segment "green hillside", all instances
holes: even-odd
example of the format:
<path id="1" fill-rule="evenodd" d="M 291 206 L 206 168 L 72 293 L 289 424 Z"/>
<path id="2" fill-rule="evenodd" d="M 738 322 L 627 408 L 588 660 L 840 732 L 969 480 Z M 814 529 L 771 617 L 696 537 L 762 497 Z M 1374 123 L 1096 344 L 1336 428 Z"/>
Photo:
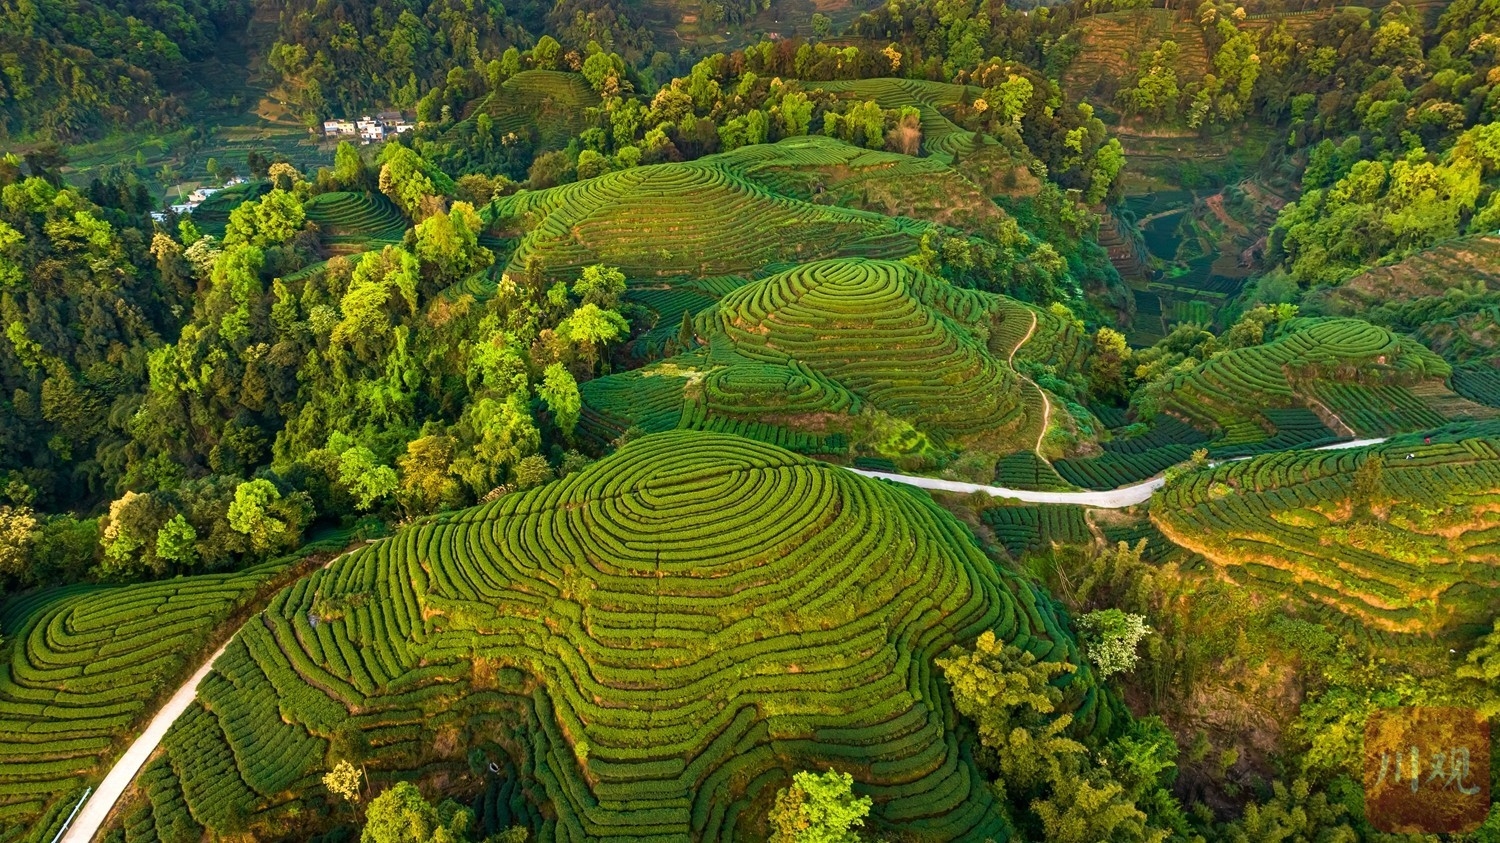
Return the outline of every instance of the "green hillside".
<path id="1" fill-rule="evenodd" d="M 1443 384 L 1452 367 L 1417 342 L 1357 319 L 1292 319 L 1272 342 L 1227 352 L 1171 380 L 1160 396 L 1160 407 L 1206 430 L 1224 434 L 1218 445 L 1252 445 L 1273 437 L 1274 427 L 1260 410 L 1305 407 L 1316 412 L 1334 432 L 1348 436 L 1375 436 L 1439 425 L 1448 420 L 1489 417 L 1490 409 L 1458 397 Z"/>
<path id="2" fill-rule="evenodd" d="M 1079 659 L 1048 600 L 991 563 L 965 528 L 924 496 L 738 437 L 679 432 L 643 438 L 565 480 L 422 522 L 302 580 L 245 628 L 143 778 L 147 785 L 124 815 L 125 829 L 276 828 L 322 809 L 303 789 L 333 761 L 353 758 L 378 781 L 413 777 L 478 788 L 472 769 L 520 769 L 527 774 L 509 810 L 543 840 L 763 839 L 771 798 L 795 770 L 829 765 L 853 773 L 859 791 L 874 798 L 873 829 L 928 840 L 1002 840 L 1009 835 L 989 790 L 950 730 L 955 720 L 932 670 L 932 657 L 989 629 L 1046 659 Z M 1086 728 L 1107 728 L 1107 713 L 1084 670 L 1065 680 L 1065 705 Z"/>
<path id="3" fill-rule="evenodd" d="M 477 114 L 487 114 L 494 122 L 494 126 L 501 134 L 537 131 L 538 147 L 552 149 L 560 147 L 591 124 L 586 110 L 600 106 L 600 99 L 581 74 L 554 70 L 534 69 L 520 72 L 505 80 L 499 87 L 472 105 L 463 122 L 448 131 L 451 135 L 461 125 L 477 118 Z"/>
<path id="4" fill-rule="evenodd" d="M 735 289 L 695 318 L 695 332 L 705 347 L 653 366 L 585 383 L 585 434 L 602 444 L 632 426 L 649 432 L 679 427 L 733 432 L 816 453 L 875 451 L 889 456 L 964 446 L 1002 453 L 1034 448 L 1043 430 L 1043 399 L 1039 388 L 1016 373 L 1008 361 L 1036 323 L 1031 309 L 1005 297 L 960 289 L 900 262 L 844 259 L 811 263 Z"/>
<path id="5" fill-rule="evenodd" d="M 996 141 L 991 137 L 966 130 L 954 123 L 942 110 L 957 105 L 966 90 L 962 85 L 916 79 L 878 78 L 843 81 L 809 82 L 810 86 L 846 97 L 875 102 L 883 108 L 892 109 L 908 106 L 917 108 L 921 113 L 922 149 L 924 153 L 948 163 L 952 162 L 956 154 L 967 156 L 987 147 L 997 146 Z M 968 91 L 971 97 L 982 93 L 982 89 L 969 86 Z"/>
<path id="6" fill-rule="evenodd" d="M 584 266 L 600 262 L 621 268 L 629 277 L 705 276 L 755 272 L 768 265 L 840 256 L 901 257 L 915 252 L 925 224 L 858 210 L 819 205 L 772 192 L 710 158 L 686 163 L 643 166 L 545 190 L 524 192 L 495 200 L 485 212 L 502 234 L 521 236 L 509 265 L 510 271 L 519 271 L 534 256 L 548 275 L 574 275 Z"/>
<path id="7" fill-rule="evenodd" d="M 826 136 L 814 135 L 786 139 L 774 144 L 755 144 L 705 159 L 729 169 L 775 193 L 827 205 L 855 208 L 895 216 L 905 216 L 973 230 L 988 221 L 1006 216 L 982 189 L 962 174 L 938 159 L 860 148 Z"/>
<path id="8" fill-rule="evenodd" d="M 29 828 L 34 838 L 50 840 L 85 789 L 136 733 L 136 726 L 162 696 L 188 675 L 229 618 L 261 598 L 288 566 L 283 562 L 264 565 L 234 574 L 219 574 L 124 586 L 76 585 L 15 596 L 0 606 L 0 628 L 6 633 L 0 655 L 0 841 L 20 840 Z"/>
<path id="9" fill-rule="evenodd" d="M 324 242 L 335 245 L 363 245 L 371 242 L 400 243 L 408 224 L 395 205 L 383 195 L 346 192 L 332 192 L 317 195 L 305 204 L 304 209 L 308 220 L 319 226 Z"/>
<path id="10" fill-rule="evenodd" d="M 1218 572 L 1284 600 L 1324 606 L 1347 624 L 1380 632 L 1477 635 L 1491 622 L 1500 588 L 1500 549 L 1496 543 L 1492 503 L 1500 486 L 1500 451 L 1492 439 L 1471 439 L 1455 443 L 1276 454 L 1195 473 L 1167 489 L 1151 510 L 1153 520 L 1168 539 L 1207 558 Z M 1367 462 L 1379 459 L 1384 469 L 1372 481 Z"/>

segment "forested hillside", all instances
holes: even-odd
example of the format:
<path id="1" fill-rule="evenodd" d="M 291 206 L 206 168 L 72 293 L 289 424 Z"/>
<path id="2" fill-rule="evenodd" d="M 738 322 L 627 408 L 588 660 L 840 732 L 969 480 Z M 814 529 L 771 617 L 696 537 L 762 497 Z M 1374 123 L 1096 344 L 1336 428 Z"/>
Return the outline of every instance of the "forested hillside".
<path id="1" fill-rule="evenodd" d="M 1500 712 L 1500 555 L 1495 538 L 1500 392 L 1500 18 L 1476 0 L 1408 5 L 917 0 L 903 3 L 307 0 L 286 3 L 0 0 L 0 827 L 0 843 L 54 840 L 165 698 L 222 646 L 194 699 L 99 828 L 109 843 L 235 839 L 347 841 L 683 840 L 1386 841 L 1363 730 L 1401 705 Z M 1476 796 L 1450 839 L 1475 843 L 1500 836 L 1500 813 Z"/>

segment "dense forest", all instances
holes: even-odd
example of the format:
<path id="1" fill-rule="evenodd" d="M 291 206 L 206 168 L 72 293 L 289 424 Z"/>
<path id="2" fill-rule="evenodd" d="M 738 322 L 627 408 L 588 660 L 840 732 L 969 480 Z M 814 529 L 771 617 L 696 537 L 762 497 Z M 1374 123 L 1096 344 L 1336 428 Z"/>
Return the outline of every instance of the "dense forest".
<path id="1" fill-rule="evenodd" d="M 0 660 L 0 720 L 36 740 L 1 740 L 0 842 L 50 840 L 159 699 L 221 643 L 225 653 L 102 839 L 470 840 L 601 839 L 645 828 L 670 839 L 1183 841 L 1402 840 L 1372 808 L 1365 726 L 1399 705 L 1500 711 L 1500 566 L 1490 538 L 1500 455 L 1500 16 L 1480 1 L 1382 7 L 923 0 L 812 14 L 805 37 L 779 3 L 286 2 L 18 1 L 0 14 Z M 323 121 L 398 110 L 412 127 L 374 144 L 322 133 Z M 1070 498 L 927 492 L 844 470 Z M 1500 813 L 1491 808 L 1451 840 L 1496 840 Z M 159 642 L 134 612 L 171 619 Z M 99 666 L 85 676 L 61 629 Z"/>

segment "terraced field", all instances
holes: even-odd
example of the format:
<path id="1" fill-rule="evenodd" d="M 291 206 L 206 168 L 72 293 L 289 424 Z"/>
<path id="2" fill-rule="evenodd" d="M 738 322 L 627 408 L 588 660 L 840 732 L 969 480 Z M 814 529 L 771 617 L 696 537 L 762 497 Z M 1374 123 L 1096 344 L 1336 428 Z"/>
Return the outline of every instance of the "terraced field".
<path id="1" fill-rule="evenodd" d="M 989 527 L 1013 559 L 1019 559 L 1025 552 L 1042 550 L 1055 544 L 1092 544 L 1095 539 L 1081 506 L 1037 504 L 1029 505 L 992 507 L 982 511 L 981 518 L 984 524 Z"/>
<path id="2" fill-rule="evenodd" d="M 943 109 L 957 105 L 964 90 L 963 85 L 914 79 L 879 78 L 844 81 L 806 82 L 807 86 L 855 99 L 874 102 L 884 109 L 896 109 L 908 106 L 917 108 L 921 112 L 922 152 L 944 163 L 953 163 L 955 153 L 963 156 L 971 155 L 983 148 L 999 145 L 992 137 L 963 129 L 945 115 Z M 973 97 L 983 93 L 980 88 L 969 86 L 969 92 Z"/>
<path id="3" fill-rule="evenodd" d="M 1103 453 L 1093 457 L 1060 459 L 1052 463 L 1058 474 L 1069 483 L 1088 489 L 1106 490 L 1132 484 L 1156 475 L 1173 465 L 1189 459 L 1195 450 L 1207 446 L 1210 436 L 1168 415 L 1158 418 L 1148 431 L 1141 435 L 1102 442 Z"/>
<path id="4" fill-rule="evenodd" d="M 580 73 L 535 69 L 520 72 L 503 82 L 500 87 L 471 106 L 462 122 L 448 132 L 450 137 L 456 135 L 462 127 L 472 122 L 479 113 L 488 114 L 494 122 L 495 129 L 502 133 L 522 133 L 534 128 L 538 135 L 539 148 L 550 149 L 561 148 L 572 138 L 593 124 L 586 110 L 600 106 L 600 99 Z"/>
<path id="5" fill-rule="evenodd" d="M 973 230 L 983 222 L 1005 214 L 977 184 L 935 157 L 918 158 L 894 153 L 863 149 L 823 135 L 787 138 L 777 143 L 747 146 L 703 160 L 714 162 L 773 192 L 809 201 L 873 211 L 890 216 L 905 216 Z"/>
<path id="6" fill-rule="evenodd" d="M 1135 68 L 1135 53 L 1147 44 L 1169 39 L 1178 42 L 1182 53 L 1176 68 L 1179 84 L 1200 82 L 1210 67 L 1202 30 L 1191 17 L 1183 17 L 1180 11 L 1161 9 L 1141 9 L 1132 11 L 1109 12 L 1088 16 L 1079 20 L 1082 48 L 1063 74 L 1062 84 L 1069 101 L 1088 101 L 1108 106 L 1113 97 L 1101 97 L 1101 80 L 1112 80 L 1116 86 Z"/>
<path id="7" fill-rule="evenodd" d="M 548 275 L 573 277 L 583 266 L 599 263 L 619 267 L 631 278 L 752 274 L 772 264 L 787 264 L 835 256 L 900 257 L 913 253 L 927 224 L 863 211 L 819 205 L 774 193 L 710 159 L 639 167 L 541 191 L 523 192 L 495 200 L 484 212 L 501 234 L 521 237 L 507 271 L 519 271 L 534 255 Z"/>
<path id="8" fill-rule="evenodd" d="M 722 276 L 700 279 L 673 279 L 657 283 L 642 283 L 629 286 L 625 296 L 627 300 L 645 307 L 655 315 L 655 323 L 652 329 L 640 339 L 636 354 L 646 358 L 663 353 L 670 342 L 676 341 L 680 332 L 684 313 L 694 316 L 711 307 L 726 293 L 746 283 L 747 279 L 737 276 Z"/>
<path id="9" fill-rule="evenodd" d="M 50 840 L 105 762 L 116 754 L 156 699 L 197 666 L 190 661 L 206 654 L 212 639 L 230 617 L 256 600 L 289 568 L 281 561 L 233 574 L 199 576 L 131 586 L 73 586 L 12 597 L 0 609 L 0 626 L 7 638 L 0 655 L 0 841 Z"/>
<path id="10" fill-rule="evenodd" d="M 346 192 L 331 192 L 316 196 L 305 205 L 306 218 L 318 225 L 326 243 L 340 245 L 361 245 L 369 243 L 401 243 L 408 223 L 393 203 L 383 195 Z"/>
<path id="11" fill-rule="evenodd" d="M 1494 410 L 1457 396 L 1444 385 L 1452 367 L 1417 342 L 1360 320 L 1337 318 L 1303 318 L 1287 323 L 1273 342 L 1227 352 L 1174 379 L 1160 400 L 1162 408 L 1202 429 L 1222 434 L 1215 444 L 1221 447 L 1265 447 L 1279 428 L 1259 410 L 1304 407 L 1315 412 L 1335 434 L 1348 437 L 1370 437 L 1435 426 L 1451 419 L 1492 417 Z"/>
<path id="12" fill-rule="evenodd" d="M 1032 449 L 1041 433 L 1043 406 L 1040 390 L 1009 367 L 1010 356 L 1032 325 L 1033 309 L 1003 297 L 956 288 L 901 262 L 846 259 L 810 263 L 735 289 L 695 318 L 695 332 L 708 346 L 645 369 L 591 381 L 583 386 L 585 435 L 603 444 L 633 425 L 649 432 L 674 428 L 731 430 L 813 453 L 843 453 L 856 444 L 889 455 L 965 445 L 1003 453 Z M 892 418 L 905 433 L 894 433 L 875 416 Z M 812 440 L 793 441 L 784 431 L 817 434 Z M 764 425 L 768 430 L 729 428 L 727 424 Z"/>
<path id="13" fill-rule="evenodd" d="M 1500 590 L 1500 531 L 1496 525 L 1496 495 L 1500 490 L 1500 449 L 1496 440 L 1480 438 L 1457 442 L 1273 454 L 1194 473 L 1162 492 L 1151 508 L 1151 518 L 1169 540 L 1208 559 L 1215 571 L 1279 599 L 1322 606 L 1359 626 L 1394 633 L 1466 636 L 1488 628 Z M 1383 454 L 1384 468 L 1371 516 L 1359 515 L 1355 476 L 1360 464 Z"/>
<path id="14" fill-rule="evenodd" d="M 1337 310 L 1367 309 L 1382 303 L 1442 295 L 1460 282 L 1478 282 L 1486 289 L 1500 289 L 1500 235 L 1473 235 L 1452 239 L 1411 255 L 1391 265 L 1371 269 L 1350 279 L 1328 291 L 1327 296 L 1338 303 Z"/>
<path id="15" fill-rule="evenodd" d="M 221 238 L 227 226 L 230 212 L 237 208 L 246 201 L 257 198 L 269 189 L 269 183 L 264 181 L 243 184 L 232 188 L 221 190 L 212 195 L 191 212 L 191 218 L 195 226 L 205 233 Z"/>
<path id="16" fill-rule="evenodd" d="M 857 791 L 874 798 L 873 830 L 935 841 L 1008 837 L 989 790 L 949 730 L 955 722 L 932 669 L 932 657 L 989 629 L 1044 658 L 1078 660 L 1048 600 L 986 559 L 970 533 L 926 497 L 739 437 L 676 431 L 641 439 L 579 473 L 480 507 L 436 517 L 348 556 L 285 591 L 241 632 L 195 706 L 173 729 L 123 822 L 127 840 L 154 840 L 162 829 L 217 833 L 327 808 L 290 795 L 344 750 L 332 749 L 352 728 L 370 740 L 360 760 L 377 781 L 397 777 L 442 780 L 450 792 L 467 782 L 470 751 L 524 772 L 535 840 L 763 839 L 771 797 L 798 769 L 829 765 L 853 773 Z M 1086 727 L 1106 728 L 1109 716 L 1086 668 L 1068 677 L 1067 705 Z"/>

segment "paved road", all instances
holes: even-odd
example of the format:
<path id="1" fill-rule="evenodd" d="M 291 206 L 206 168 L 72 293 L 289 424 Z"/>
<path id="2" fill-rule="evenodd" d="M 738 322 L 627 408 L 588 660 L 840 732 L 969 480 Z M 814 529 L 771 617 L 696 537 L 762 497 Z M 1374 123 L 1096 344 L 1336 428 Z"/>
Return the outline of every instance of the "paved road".
<path id="1" fill-rule="evenodd" d="M 137 774 L 154 752 L 169 729 L 194 701 L 199 686 L 211 670 L 215 661 L 227 648 L 235 636 L 231 637 L 180 687 L 152 719 L 146 728 L 114 765 L 73 821 L 59 843 L 90 843 L 99 832 L 109 815 Z M 350 551 L 347 551 L 322 565 L 325 569 Z M 366 540 L 366 545 L 380 540 Z"/>
<path id="2" fill-rule="evenodd" d="M 137 774 L 155 750 L 170 727 L 195 699 L 197 688 L 211 670 L 213 663 L 227 648 L 227 641 L 172 696 L 115 764 L 69 827 L 60 843 L 89 843 L 97 833 L 113 808 Z"/>
<path id="3" fill-rule="evenodd" d="M 179 688 L 117 762 L 69 827 L 61 843 L 90 843 L 135 776 L 151 756 L 170 727 L 195 699 L 198 687 L 211 670 L 214 662 L 228 646 L 227 641 Z M 1159 477 L 1115 490 L 1079 492 L 1038 492 L 933 478 L 851 469 L 858 474 L 895 481 L 922 488 L 963 493 L 981 491 L 995 497 L 1010 498 L 1033 503 L 1075 504 L 1103 508 L 1122 508 L 1145 502 L 1165 481 Z M 1382 438 L 1356 440 L 1325 446 L 1312 450 L 1328 450 L 1361 447 L 1387 441 Z"/>
<path id="4" fill-rule="evenodd" d="M 1123 508 L 1143 503 L 1149 499 L 1153 493 L 1164 485 L 1164 479 L 1158 476 L 1134 485 L 1106 491 L 1068 492 L 1049 492 L 1015 489 L 935 478 L 914 476 L 885 472 L 849 469 L 865 476 L 885 479 L 926 489 L 962 493 L 983 492 L 994 497 L 1014 499 L 1029 503 L 1072 504 L 1103 508 Z M 1361 447 L 1383 443 L 1385 438 L 1353 440 L 1320 447 L 1309 450 L 1333 450 Z"/>

